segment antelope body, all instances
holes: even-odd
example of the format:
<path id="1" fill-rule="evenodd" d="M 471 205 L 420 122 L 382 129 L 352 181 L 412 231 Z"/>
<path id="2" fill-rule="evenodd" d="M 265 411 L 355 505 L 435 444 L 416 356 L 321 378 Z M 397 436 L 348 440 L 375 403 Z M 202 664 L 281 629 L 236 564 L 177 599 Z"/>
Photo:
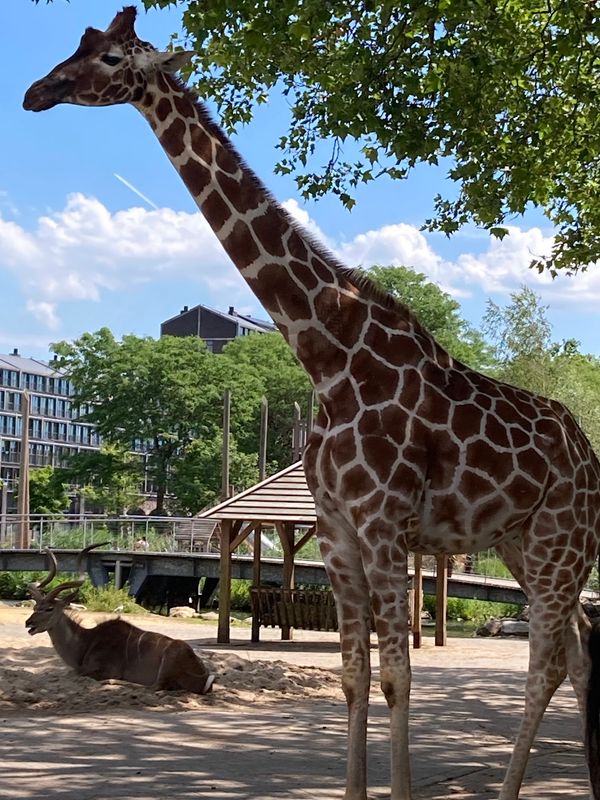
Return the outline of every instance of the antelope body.
<path id="1" fill-rule="evenodd" d="M 29 590 L 36 603 L 33 612 L 25 623 L 30 635 L 47 632 L 57 653 L 65 663 L 79 674 L 99 680 L 117 679 L 143 685 L 156 689 L 182 690 L 202 694 L 211 690 L 215 678 L 186 642 L 157 633 L 142 630 L 121 619 L 108 620 L 92 628 L 84 627 L 65 610 L 77 592 L 59 596 L 66 590 L 78 587 L 83 583 L 83 579 L 63 583 L 46 593 L 40 589 L 51 581 L 57 570 L 56 559 L 52 551 L 46 551 L 51 559 L 53 567 L 48 577 L 41 583 L 30 584 Z M 80 562 L 83 555 L 92 548 L 88 547 L 80 555 Z"/>

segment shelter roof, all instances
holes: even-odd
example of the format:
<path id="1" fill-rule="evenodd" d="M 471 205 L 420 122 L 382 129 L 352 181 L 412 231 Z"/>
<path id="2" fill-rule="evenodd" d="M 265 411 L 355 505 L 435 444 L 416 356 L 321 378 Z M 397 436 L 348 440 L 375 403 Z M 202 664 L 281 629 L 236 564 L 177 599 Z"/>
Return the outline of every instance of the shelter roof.
<path id="1" fill-rule="evenodd" d="M 207 518 L 270 522 L 293 522 L 300 524 L 313 525 L 316 520 L 314 501 L 306 483 L 302 462 L 299 461 L 248 489 L 201 513 L 198 517 Z"/>

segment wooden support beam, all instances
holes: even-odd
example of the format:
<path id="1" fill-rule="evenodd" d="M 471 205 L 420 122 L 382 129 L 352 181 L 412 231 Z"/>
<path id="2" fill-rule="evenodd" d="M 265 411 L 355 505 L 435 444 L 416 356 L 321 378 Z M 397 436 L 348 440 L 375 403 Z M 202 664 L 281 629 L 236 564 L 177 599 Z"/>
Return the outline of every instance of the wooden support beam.
<path id="1" fill-rule="evenodd" d="M 437 571 L 436 580 L 436 611 L 435 644 L 438 646 L 445 646 L 447 637 L 447 625 L 446 621 L 447 613 L 447 608 L 448 558 L 446 554 L 436 556 Z"/>
<path id="2" fill-rule="evenodd" d="M 294 546 L 293 550 L 295 556 L 299 551 L 313 535 L 315 535 L 316 530 L 316 526 L 314 524 L 300 539 Z"/>
<path id="3" fill-rule="evenodd" d="M 229 643 L 230 639 L 231 582 L 231 556 L 232 524 L 231 520 L 222 520 L 221 525 L 221 546 L 220 561 L 218 626 L 217 641 L 220 643 Z"/>
<path id="4" fill-rule="evenodd" d="M 295 525 L 292 523 L 276 523 L 276 527 L 282 544 L 283 554 L 282 579 L 282 590 L 290 590 L 294 588 L 294 541 Z M 293 630 L 288 624 L 282 627 L 281 640 L 292 640 L 293 636 Z"/>
<path id="5" fill-rule="evenodd" d="M 239 522 L 239 528 L 236 530 L 235 525 L 231 532 L 235 537 L 230 544 L 232 554 L 242 542 L 246 540 L 249 535 L 262 525 L 259 521 L 248 525 L 241 530 L 241 522 Z M 236 526 L 238 523 L 236 520 Z"/>
<path id="6" fill-rule="evenodd" d="M 421 618 L 423 602 L 422 554 L 414 554 L 413 602 L 412 619 L 413 648 L 420 649 L 422 642 L 422 618 Z"/>
<path id="7" fill-rule="evenodd" d="M 253 587 L 259 589 L 261 582 L 261 565 L 262 543 L 262 526 L 259 522 L 254 531 L 253 564 Z M 257 642 L 260 640 L 260 625 L 257 610 L 253 606 L 251 634 L 251 642 Z"/>

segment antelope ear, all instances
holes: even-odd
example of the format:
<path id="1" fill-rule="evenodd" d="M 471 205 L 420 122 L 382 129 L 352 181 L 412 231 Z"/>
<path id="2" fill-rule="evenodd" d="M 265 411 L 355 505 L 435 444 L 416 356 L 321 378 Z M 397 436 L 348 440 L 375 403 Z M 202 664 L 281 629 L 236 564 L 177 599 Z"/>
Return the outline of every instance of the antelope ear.
<path id="1" fill-rule="evenodd" d="M 194 51 L 167 51 L 165 52 L 157 52 L 152 54 L 152 60 L 155 67 L 167 72 L 174 73 L 191 63 L 192 58 L 195 54 Z"/>

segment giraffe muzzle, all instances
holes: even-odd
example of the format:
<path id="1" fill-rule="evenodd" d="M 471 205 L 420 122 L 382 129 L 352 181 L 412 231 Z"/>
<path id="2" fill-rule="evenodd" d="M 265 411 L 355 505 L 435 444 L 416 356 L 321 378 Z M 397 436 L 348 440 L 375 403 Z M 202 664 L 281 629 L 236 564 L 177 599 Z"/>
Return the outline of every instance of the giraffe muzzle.
<path id="1" fill-rule="evenodd" d="M 37 112 L 47 110 L 62 102 L 64 102 L 74 86 L 74 82 L 67 79 L 54 79 L 44 78 L 34 83 L 27 91 L 24 98 L 23 105 L 23 109 Z"/>

